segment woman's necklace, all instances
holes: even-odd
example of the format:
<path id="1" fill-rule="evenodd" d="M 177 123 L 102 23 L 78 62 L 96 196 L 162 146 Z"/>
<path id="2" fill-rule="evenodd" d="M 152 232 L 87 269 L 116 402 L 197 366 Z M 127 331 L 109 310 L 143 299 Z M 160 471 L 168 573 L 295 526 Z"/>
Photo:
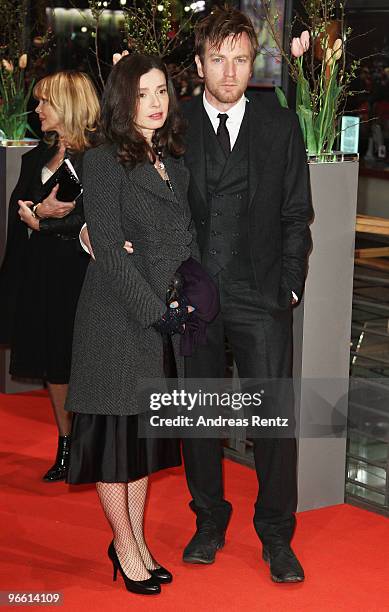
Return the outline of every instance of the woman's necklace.
<path id="1" fill-rule="evenodd" d="M 55 169 L 55 171 L 57 171 L 63 162 L 64 160 L 64 155 L 59 161 Z"/>
<path id="2" fill-rule="evenodd" d="M 166 169 L 165 165 L 158 156 L 154 165 L 165 182 L 170 190 L 173 191 L 173 188 Z"/>
<path id="3" fill-rule="evenodd" d="M 56 160 L 54 166 L 54 168 L 49 168 L 48 165 L 46 167 L 54 174 L 59 168 L 63 162 L 65 158 L 66 152 L 66 148 L 60 147 L 60 148 L 57 154 L 58 155 L 60 156 L 59 160 Z M 62 148 L 62 152 L 61 150 Z"/>
<path id="4" fill-rule="evenodd" d="M 64 156 L 60 158 L 59 161 L 56 161 L 53 167 L 48 167 L 52 164 L 47 164 L 46 166 L 51 173 L 53 174 L 57 171 L 63 162 L 64 160 Z"/>

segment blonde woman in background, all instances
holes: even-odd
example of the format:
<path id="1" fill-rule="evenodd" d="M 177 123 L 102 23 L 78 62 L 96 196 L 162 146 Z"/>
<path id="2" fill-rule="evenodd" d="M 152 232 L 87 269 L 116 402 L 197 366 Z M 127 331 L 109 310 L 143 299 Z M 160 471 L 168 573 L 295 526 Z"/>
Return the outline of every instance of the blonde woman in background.
<path id="1" fill-rule="evenodd" d="M 79 247 L 78 235 L 84 220 L 82 196 L 69 204 L 56 199 L 57 187 L 43 200 L 44 184 L 58 168 L 66 157 L 70 159 L 81 182 L 83 153 L 92 146 L 100 111 L 99 102 L 93 84 L 87 75 L 80 72 L 61 71 L 43 78 L 35 85 L 34 96 L 38 101 L 37 111 L 44 137 L 37 147 L 23 156 L 20 177 L 10 199 L 6 255 L 0 273 L 0 343 L 11 345 L 10 373 L 17 377 L 44 380 L 47 385 L 59 433 L 57 456 L 54 464 L 43 477 L 46 482 L 64 480 L 67 472 L 70 444 L 71 415 L 64 410 L 70 373 L 71 353 L 74 318 L 78 299 L 89 259 Z"/>

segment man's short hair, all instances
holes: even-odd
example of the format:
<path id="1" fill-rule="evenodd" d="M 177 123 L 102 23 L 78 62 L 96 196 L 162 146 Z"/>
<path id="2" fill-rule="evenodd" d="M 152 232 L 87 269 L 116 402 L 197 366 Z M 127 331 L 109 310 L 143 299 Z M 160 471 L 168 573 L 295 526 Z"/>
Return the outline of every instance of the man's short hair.
<path id="1" fill-rule="evenodd" d="M 232 7 L 215 7 L 209 15 L 197 23 L 195 30 L 195 52 L 200 58 L 203 63 L 204 59 L 205 49 L 206 42 L 211 47 L 219 50 L 224 40 L 232 35 L 234 41 L 245 32 L 248 36 L 251 44 L 252 52 L 252 60 L 253 62 L 258 51 L 258 40 L 252 23 L 249 17 L 240 11 Z"/>

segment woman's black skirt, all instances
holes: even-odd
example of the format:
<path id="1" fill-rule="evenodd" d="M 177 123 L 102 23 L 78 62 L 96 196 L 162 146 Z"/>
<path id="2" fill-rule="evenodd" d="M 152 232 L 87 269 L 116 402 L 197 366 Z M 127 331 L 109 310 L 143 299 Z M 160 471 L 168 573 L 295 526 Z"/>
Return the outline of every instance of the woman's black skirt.
<path id="1" fill-rule="evenodd" d="M 178 439 L 151 439 L 138 437 L 138 415 L 125 416 L 109 415 L 97 415 L 76 413 L 73 418 L 70 459 L 70 465 L 67 480 L 68 484 L 81 484 L 99 482 L 126 482 L 139 479 L 157 471 L 171 467 L 179 466 L 181 462 L 180 445 Z"/>
<path id="2" fill-rule="evenodd" d="M 75 413 L 73 418 L 71 442 L 70 463 L 67 479 L 68 484 L 82 484 L 98 482 L 108 482 L 112 483 L 127 482 L 139 479 L 160 470 L 181 465 L 180 440 L 168 438 L 156 439 L 138 437 L 138 415 L 123 416 L 87 414 Z M 177 375 L 173 349 L 170 337 L 163 337 L 164 355 L 164 373 L 167 378 L 172 378 Z"/>

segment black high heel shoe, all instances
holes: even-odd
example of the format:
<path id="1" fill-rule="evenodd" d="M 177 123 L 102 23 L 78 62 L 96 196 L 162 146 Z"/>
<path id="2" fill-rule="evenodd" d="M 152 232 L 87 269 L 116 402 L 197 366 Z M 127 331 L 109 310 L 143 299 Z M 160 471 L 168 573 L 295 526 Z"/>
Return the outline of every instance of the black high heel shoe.
<path id="1" fill-rule="evenodd" d="M 124 581 L 126 589 L 131 592 L 144 595 L 150 595 L 159 594 L 161 590 L 160 584 L 154 576 L 152 576 L 148 579 L 141 581 L 134 581 L 127 577 L 122 568 L 112 541 L 108 549 L 108 555 L 113 565 L 113 581 L 116 581 L 117 577 L 117 571 L 119 570 Z"/>
<path id="2" fill-rule="evenodd" d="M 147 570 L 158 582 L 162 584 L 166 584 L 171 583 L 173 579 L 173 575 L 165 568 L 161 566 L 159 568 L 153 569 L 147 569 Z"/>

